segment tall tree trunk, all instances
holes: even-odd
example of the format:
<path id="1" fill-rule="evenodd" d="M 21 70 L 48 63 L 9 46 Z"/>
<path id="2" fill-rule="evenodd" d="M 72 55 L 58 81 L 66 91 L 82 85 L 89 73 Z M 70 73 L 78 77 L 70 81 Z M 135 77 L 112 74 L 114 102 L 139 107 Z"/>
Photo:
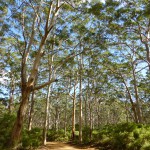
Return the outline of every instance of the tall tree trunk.
<path id="1" fill-rule="evenodd" d="M 73 106 L 72 119 L 72 140 L 74 140 L 75 136 L 75 117 L 76 103 L 76 84 L 74 85 L 74 89 L 73 102 Z"/>
<path id="2" fill-rule="evenodd" d="M 66 98 L 65 109 L 65 114 L 64 127 L 64 133 L 66 137 L 67 127 L 67 106 L 68 100 L 68 96 L 66 94 Z"/>
<path id="3" fill-rule="evenodd" d="M 8 110 L 9 108 L 9 113 L 11 113 L 13 109 L 14 93 L 15 88 L 14 81 L 14 77 L 11 71 L 10 75 L 11 81 L 11 85 L 10 96 Z"/>
<path id="4" fill-rule="evenodd" d="M 132 108 L 134 116 L 134 120 L 137 124 L 138 122 L 138 117 L 135 105 L 132 99 L 132 97 L 129 89 L 122 75 L 121 76 L 123 80 L 123 82 L 125 86 L 127 93 L 129 97 L 129 98 Z"/>
<path id="5" fill-rule="evenodd" d="M 88 85 L 87 90 L 85 101 L 85 126 L 88 126 L 87 119 L 87 106 L 89 95 L 89 76 L 88 79 L 88 83 L 87 87 Z M 89 63 L 90 63 L 90 62 L 89 61 Z M 89 64 L 89 66 L 90 66 L 90 65 Z"/>
<path id="6" fill-rule="evenodd" d="M 51 85 L 48 86 L 48 91 L 46 99 L 46 103 L 45 114 L 44 124 L 43 135 L 43 143 L 45 146 L 47 141 L 46 140 L 47 135 L 48 121 L 49 115 L 48 117 L 49 111 L 49 105 L 50 97 L 51 89 Z"/>
<path id="7" fill-rule="evenodd" d="M 131 105 L 132 110 L 134 115 L 134 122 L 138 123 L 139 121 L 138 122 L 138 117 L 136 109 L 136 107 L 133 101 L 132 96 L 126 82 L 122 74 L 123 73 L 117 73 L 118 75 L 119 75 L 119 78 L 120 76 L 126 89 L 127 93 L 128 94 Z M 109 68 L 114 74 L 115 73 L 115 71 Z"/>
<path id="8" fill-rule="evenodd" d="M 21 133 L 23 125 L 23 123 L 26 112 L 28 104 L 28 100 L 30 95 L 30 91 L 31 92 L 29 88 L 25 88 L 25 91 L 23 91 L 22 96 L 22 100 L 17 114 L 17 118 L 12 131 L 11 139 L 9 145 L 12 147 L 14 147 L 14 149 L 18 147 L 18 145 L 17 145 L 19 142 L 21 137 Z"/>
<path id="9" fill-rule="evenodd" d="M 80 89 L 79 102 L 79 141 L 81 145 L 82 141 L 82 55 L 81 53 L 80 60 L 80 84 L 79 91 Z"/>
<path id="10" fill-rule="evenodd" d="M 126 116 L 126 121 L 128 124 L 129 120 L 129 116 L 128 109 L 127 101 L 125 102 L 125 106 L 126 112 L 125 110 Z"/>
<path id="11" fill-rule="evenodd" d="M 101 127 L 100 126 L 100 113 L 99 115 L 100 109 L 100 102 L 97 102 L 96 109 L 97 121 L 97 128 Z"/>
<path id="12" fill-rule="evenodd" d="M 88 93 L 87 91 L 84 103 L 85 110 L 84 108 L 85 111 L 84 112 L 84 119 L 85 117 L 84 121 L 86 123 L 84 123 L 86 127 L 87 125 L 87 105 L 88 97 Z"/>
<path id="13" fill-rule="evenodd" d="M 64 127 L 65 135 L 66 137 L 67 125 L 67 117 L 68 103 L 68 95 L 66 95 L 65 109 L 65 118 Z M 71 82 L 71 77 L 68 78 L 69 82 L 69 86 L 68 84 L 67 88 L 70 95 Z M 71 74 L 71 71 L 70 72 Z"/>
<path id="14" fill-rule="evenodd" d="M 23 125 L 23 123 L 27 108 L 28 104 L 28 101 L 30 94 L 33 90 L 37 90 L 49 85 L 53 82 L 55 82 L 55 80 L 44 83 L 44 84 L 37 87 L 34 87 L 36 80 L 36 79 L 38 72 L 39 64 L 44 52 L 43 49 L 45 43 L 48 35 L 52 29 L 53 28 L 56 17 L 57 17 L 60 6 L 59 0 L 57 0 L 56 5 L 53 5 L 53 1 L 50 1 L 46 18 L 46 23 L 44 29 L 44 33 L 42 37 L 41 35 L 41 39 L 38 50 L 37 49 L 37 54 L 35 57 L 35 58 L 32 69 L 29 77 L 27 81 L 27 62 L 31 47 L 33 43 L 34 39 L 35 32 L 37 27 L 36 27 L 39 14 L 38 16 L 38 14 L 43 1 L 41 0 L 41 3 L 39 7 L 37 7 L 36 14 L 35 12 L 34 16 L 31 33 L 28 44 L 26 40 L 25 41 L 25 45 L 27 45 L 24 50 L 22 56 L 22 64 L 21 74 L 22 94 L 20 106 L 18 111 L 16 121 L 12 130 L 11 138 L 10 143 L 9 142 L 10 147 L 15 147 L 15 146 L 19 141 L 21 137 L 21 132 Z M 53 9 L 54 11 L 51 10 Z"/>
<path id="15" fill-rule="evenodd" d="M 41 42 L 39 48 L 37 55 L 35 58 L 35 59 L 32 70 L 31 69 L 31 74 L 28 80 L 29 81 L 25 81 L 27 80 L 26 73 L 26 60 L 27 58 L 23 56 L 21 76 L 22 84 L 22 94 L 20 106 L 18 111 L 16 121 L 14 126 L 13 129 L 10 142 L 10 147 L 14 147 L 19 141 L 21 137 L 21 132 L 23 125 L 23 123 L 27 108 L 28 104 L 28 99 L 29 101 L 30 94 L 34 89 L 37 90 L 42 88 L 46 86 L 52 84 L 50 83 L 55 82 L 55 80 L 44 83 L 44 84 L 37 87 L 33 87 L 35 86 L 36 78 L 38 73 L 38 69 L 40 62 L 42 55 L 43 57 L 42 47 L 43 47 L 48 34 L 47 32 L 46 35 L 43 37 Z"/>
<path id="16" fill-rule="evenodd" d="M 51 84 L 50 86 L 49 84 L 48 89 L 46 100 L 45 116 L 44 124 L 43 135 L 43 145 L 46 145 L 47 131 L 48 127 L 49 115 L 50 101 L 51 88 Z M 54 73 L 52 70 L 54 58 L 54 55 L 50 56 L 51 55 L 48 55 L 48 59 L 49 73 L 49 82 L 52 78 L 52 76 Z M 54 46 L 52 43 L 52 48 L 51 48 L 53 52 L 53 48 Z"/>
<path id="17" fill-rule="evenodd" d="M 92 110 L 92 105 L 90 101 L 89 103 L 89 107 L 90 113 L 90 142 L 92 138 L 93 123 Z"/>
<path id="18" fill-rule="evenodd" d="M 146 52 L 146 61 L 148 65 L 149 71 L 150 73 L 150 50 L 149 46 L 150 34 L 150 18 L 149 21 L 147 28 L 145 32 L 147 35 L 143 36 L 142 33 L 143 35 L 140 24 L 138 28 L 140 35 L 140 39 L 143 44 L 144 44 Z"/>
<path id="19" fill-rule="evenodd" d="M 147 64 L 148 62 L 149 71 L 150 73 L 150 49 L 148 43 L 144 43 L 146 50 Z"/>
<path id="20" fill-rule="evenodd" d="M 136 107 L 138 119 L 138 123 L 142 123 L 142 115 L 139 102 L 139 98 L 138 93 L 137 84 L 135 72 L 134 64 L 132 64 L 132 71 L 133 75 L 134 87 L 135 96 L 136 102 Z"/>
<path id="21" fill-rule="evenodd" d="M 30 131 L 32 128 L 32 124 L 34 112 L 34 106 L 35 100 L 34 99 L 35 91 L 32 91 L 31 102 L 30 112 L 29 117 L 29 121 L 28 130 Z"/>
<path id="22" fill-rule="evenodd" d="M 55 119 L 55 130 L 58 131 L 59 118 L 59 115 L 58 106 L 55 107 L 56 112 Z"/>

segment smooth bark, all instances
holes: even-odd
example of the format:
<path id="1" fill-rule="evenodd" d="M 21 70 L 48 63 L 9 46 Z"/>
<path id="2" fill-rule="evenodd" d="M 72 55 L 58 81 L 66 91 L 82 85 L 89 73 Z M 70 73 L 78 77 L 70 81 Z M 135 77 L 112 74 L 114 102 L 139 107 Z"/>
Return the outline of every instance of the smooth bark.
<path id="1" fill-rule="evenodd" d="M 8 110 L 9 108 L 9 113 L 12 113 L 14 106 L 13 108 L 14 98 L 15 85 L 14 80 L 14 76 L 11 71 L 10 76 L 11 80 L 11 84 L 10 87 L 11 85 L 10 94 L 9 103 Z"/>
<path id="2" fill-rule="evenodd" d="M 34 98 L 35 92 L 33 90 L 31 98 L 31 103 L 29 117 L 29 121 L 28 130 L 30 131 L 32 128 L 33 117 L 34 113 L 34 109 L 35 99 Z"/>
<path id="3" fill-rule="evenodd" d="M 72 117 L 72 140 L 74 140 L 75 136 L 75 118 L 76 104 L 76 83 L 74 86 L 73 102 L 73 106 Z"/>
<path id="4" fill-rule="evenodd" d="M 66 137 L 67 127 L 67 110 L 68 104 L 67 106 L 68 100 L 68 96 L 66 95 L 65 110 L 65 114 L 64 125 L 64 134 Z"/>
<path id="5" fill-rule="evenodd" d="M 46 145 L 47 140 L 46 142 L 47 133 L 48 123 L 48 119 L 49 115 L 48 117 L 49 111 L 49 105 L 50 97 L 51 89 L 51 85 L 48 86 L 48 91 L 46 101 L 45 115 L 44 125 L 43 134 L 43 144 Z"/>
<path id="6" fill-rule="evenodd" d="M 81 145 L 82 143 L 82 55 L 81 53 L 80 60 L 80 76 L 79 74 L 80 78 L 79 76 L 79 83 L 80 81 L 79 86 L 80 93 L 79 98 L 79 141 Z"/>
<path id="7" fill-rule="evenodd" d="M 132 63 L 132 69 L 133 77 L 134 85 L 133 83 L 134 87 L 134 90 L 136 102 L 136 108 L 138 120 L 138 123 L 142 123 L 143 119 L 142 120 L 142 115 L 139 102 L 138 90 L 137 85 L 136 77 L 135 72 L 134 63 Z"/>

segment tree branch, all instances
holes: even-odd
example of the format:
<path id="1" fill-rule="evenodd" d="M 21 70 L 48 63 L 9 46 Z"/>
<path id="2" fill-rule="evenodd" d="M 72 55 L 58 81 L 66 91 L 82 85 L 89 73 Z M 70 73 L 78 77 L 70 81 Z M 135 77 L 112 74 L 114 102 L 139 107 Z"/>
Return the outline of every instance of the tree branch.
<path id="1" fill-rule="evenodd" d="M 50 18 L 51 13 L 52 11 L 52 9 L 53 5 L 52 7 L 53 1 L 51 1 L 49 5 L 48 15 L 47 18 L 45 27 L 45 31 L 48 31 L 48 26 Z"/>
<path id="2" fill-rule="evenodd" d="M 51 83 L 59 81 L 56 79 L 51 79 L 51 80 L 43 84 L 33 88 L 33 90 L 38 90 L 46 86 L 51 84 Z"/>

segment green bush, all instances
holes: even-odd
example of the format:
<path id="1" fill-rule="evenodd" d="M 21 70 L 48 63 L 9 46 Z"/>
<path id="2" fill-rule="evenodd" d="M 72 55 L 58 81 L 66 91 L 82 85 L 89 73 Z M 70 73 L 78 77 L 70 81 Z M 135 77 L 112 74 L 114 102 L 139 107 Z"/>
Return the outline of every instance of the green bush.
<path id="1" fill-rule="evenodd" d="M 83 140 L 83 143 L 86 144 L 90 143 L 92 139 L 91 140 L 90 136 L 92 133 L 90 132 L 92 132 L 90 128 L 91 127 L 85 126 L 82 131 L 83 137 L 82 136 Z"/>
<path id="2" fill-rule="evenodd" d="M 22 145 L 22 149 L 30 149 L 35 148 L 41 145 L 42 143 L 42 130 L 39 128 L 34 128 L 30 131 L 26 130 L 27 129 L 23 130 Z"/>
<path id="3" fill-rule="evenodd" d="M 10 140 L 13 124 L 14 126 L 14 122 L 16 118 L 15 115 L 11 114 L 4 114 L 4 116 L 0 118 L 0 149 L 5 149 L 8 145 Z"/>
<path id="4" fill-rule="evenodd" d="M 12 114 L 4 114 L 3 117 L 0 118 L 0 149 L 6 149 L 9 143 L 11 135 L 12 129 L 13 126 L 16 118 L 16 116 Z M 27 149 L 31 148 L 30 149 L 34 147 L 39 147 L 37 146 L 41 145 L 42 141 L 42 130 L 37 128 L 35 128 L 30 131 L 26 130 L 23 130 L 22 139 L 22 149 Z"/>
<path id="5" fill-rule="evenodd" d="M 69 131 L 66 132 L 66 137 L 64 131 L 65 130 L 61 130 L 55 131 L 57 130 L 50 129 L 49 131 L 48 129 L 47 136 L 47 141 L 66 141 L 66 142 L 70 140 L 71 136 L 71 132 Z"/>
<path id="6" fill-rule="evenodd" d="M 101 149 L 108 149 L 108 148 L 116 150 L 137 150 L 150 150 L 150 126 L 146 125 L 131 123 L 123 123 L 125 124 L 120 124 L 116 125 L 106 126 L 101 130 L 99 132 L 97 136 L 98 139 L 99 137 L 99 144 Z"/>

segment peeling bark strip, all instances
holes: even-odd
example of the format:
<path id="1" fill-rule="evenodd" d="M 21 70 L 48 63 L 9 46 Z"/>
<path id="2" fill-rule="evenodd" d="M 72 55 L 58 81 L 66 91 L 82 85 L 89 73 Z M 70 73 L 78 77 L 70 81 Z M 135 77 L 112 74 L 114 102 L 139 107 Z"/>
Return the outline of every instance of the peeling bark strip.
<path id="1" fill-rule="evenodd" d="M 36 78 L 38 73 L 38 69 L 40 64 L 40 61 L 43 55 L 43 48 L 46 41 L 48 35 L 52 29 L 54 25 L 54 22 L 57 16 L 57 13 L 60 7 L 58 6 L 59 4 L 59 0 L 57 0 L 57 2 L 55 6 L 52 6 L 53 1 L 51 2 L 50 2 L 48 14 L 47 16 L 45 28 L 43 37 L 42 37 L 37 54 L 35 58 L 29 79 L 27 81 L 27 71 L 26 67 L 27 63 L 27 59 L 29 55 L 30 51 L 30 47 L 32 46 L 34 40 L 35 26 L 38 14 L 37 14 L 39 9 L 41 6 L 38 7 L 36 12 L 34 6 L 31 4 L 33 8 L 35 13 L 36 13 L 34 18 L 33 21 L 31 34 L 29 42 L 26 47 L 26 48 L 23 52 L 22 56 L 21 82 L 22 86 L 21 88 L 22 94 L 20 106 L 18 111 L 16 121 L 13 128 L 11 138 L 9 145 L 12 148 L 16 149 L 16 146 L 19 142 L 21 137 L 21 133 L 23 125 L 25 115 L 27 110 L 28 102 L 30 94 L 33 90 L 38 90 L 46 86 L 52 84 L 50 83 L 57 81 L 54 79 L 52 79 L 46 83 L 43 84 L 39 86 L 35 87 Z M 55 11 L 50 11 L 53 9 Z M 42 0 L 41 0 L 41 4 L 42 2 Z M 25 42 L 26 44 L 26 41 Z"/>

